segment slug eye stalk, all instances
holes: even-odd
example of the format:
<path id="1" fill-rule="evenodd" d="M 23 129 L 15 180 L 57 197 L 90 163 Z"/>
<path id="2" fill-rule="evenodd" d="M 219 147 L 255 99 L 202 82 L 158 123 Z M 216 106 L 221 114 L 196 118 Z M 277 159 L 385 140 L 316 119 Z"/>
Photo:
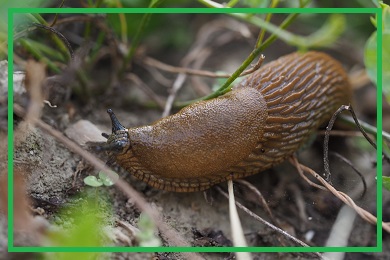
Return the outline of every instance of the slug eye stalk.
<path id="1" fill-rule="evenodd" d="M 128 130 L 120 123 L 112 109 L 108 109 L 107 112 L 109 114 L 112 124 L 112 134 L 102 133 L 103 137 L 107 138 L 107 142 L 103 144 L 96 147 L 98 151 L 120 152 L 127 146 L 129 145 L 129 141 Z"/>
<path id="2" fill-rule="evenodd" d="M 112 109 L 108 109 L 107 112 L 109 114 L 112 124 L 112 134 L 114 134 L 118 131 L 125 130 L 127 129 L 120 123 Z"/>

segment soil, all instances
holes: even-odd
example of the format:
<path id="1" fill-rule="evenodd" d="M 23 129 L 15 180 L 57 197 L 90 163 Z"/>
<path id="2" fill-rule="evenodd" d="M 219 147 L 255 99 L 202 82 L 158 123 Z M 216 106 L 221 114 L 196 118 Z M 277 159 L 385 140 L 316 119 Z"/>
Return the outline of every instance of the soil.
<path id="1" fill-rule="evenodd" d="M 83 179 L 90 175 L 97 175 L 97 171 L 85 162 L 80 155 L 73 153 L 61 143 L 39 128 L 30 124 L 20 128 L 23 119 L 15 116 L 15 131 L 20 131 L 20 142 L 15 146 L 14 167 L 26 180 L 26 194 L 31 203 L 30 213 L 35 221 L 39 220 L 45 231 L 40 232 L 44 234 L 50 229 L 69 227 L 74 222 L 73 215 L 62 213 L 90 197 L 98 196 L 102 207 L 101 213 L 107 215 L 104 224 L 110 237 L 105 245 L 124 246 L 138 246 L 138 241 L 130 231 L 117 223 L 123 222 L 137 229 L 141 213 L 132 200 L 127 197 L 115 186 L 94 188 L 85 185 Z M 289 163 L 285 162 L 277 167 L 247 178 L 263 195 L 280 227 L 311 246 L 325 246 L 343 203 L 330 193 L 309 186 Z M 215 187 L 205 192 L 179 193 L 156 190 L 130 175 L 122 169 L 117 168 L 119 175 L 147 199 L 150 205 L 159 212 L 165 222 L 193 246 L 232 246 L 232 237 L 229 218 L 228 200 L 222 196 Z M 112 85 L 112 90 L 105 92 L 104 97 L 97 95 L 84 100 L 74 94 L 70 95 L 65 91 L 49 91 L 51 95 L 64 95 L 56 98 L 56 109 L 45 105 L 42 111 L 42 120 L 70 137 L 73 125 L 82 120 L 90 122 L 91 133 L 86 133 L 86 138 L 75 140 L 80 146 L 90 150 L 86 141 L 101 141 L 94 132 L 110 133 L 111 123 L 105 111 L 108 107 L 114 108 L 116 115 L 126 127 L 138 126 L 148 124 L 161 117 L 161 110 L 140 104 L 144 101 L 151 102 L 150 98 L 133 85 L 125 84 Z M 367 182 L 367 191 L 364 197 L 360 198 L 363 189 L 361 180 L 348 165 L 331 156 L 331 163 L 333 175 L 332 181 L 335 187 L 353 197 L 357 204 L 376 215 L 375 150 L 370 148 L 362 148 L 361 139 L 348 137 L 331 137 L 331 149 L 345 155 L 364 176 Z M 238 39 L 217 49 L 206 64 L 211 71 L 231 71 L 235 69 L 251 50 L 255 39 Z M 282 246 L 296 246 L 240 210 L 239 214 L 246 238 L 249 245 L 259 247 Z M 376 227 L 357 216 L 354 221 L 347 245 L 353 247 L 375 246 L 377 240 Z M 322 149 L 323 135 L 318 134 L 307 147 L 298 153 L 300 162 L 322 173 Z M 235 189 L 237 199 L 261 217 L 271 221 L 256 197 L 243 186 L 237 183 Z M 103 258 L 118 259 L 142 259 L 156 257 L 155 259 L 186 259 L 184 255 L 177 253 L 114 253 L 99 256 Z M 347 253 L 341 259 L 390 259 L 390 236 L 383 234 L 383 253 Z M 314 255 L 307 253 L 253 253 L 254 259 L 313 259 Z M 278 50 L 283 46 L 286 53 L 290 52 L 291 48 L 278 41 L 267 52 L 267 57 L 277 57 L 281 55 Z M 0 256 L 6 245 L 5 230 L 7 224 L 0 213 Z M 205 259 L 234 259 L 234 253 L 201 253 Z M 176 64 L 177 56 L 167 52 L 155 55 L 169 64 Z M 25 106 L 27 98 L 26 93 L 15 93 L 18 104 Z M 194 90 L 184 87 L 177 99 L 194 95 Z M 18 245 L 34 244 L 28 236 L 24 239 L 17 239 Z M 384 205 L 389 205 L 390 194 L 386 191 L 383 195 Z M 162 96 L 168 92 L 157 86 L 152 88 Z M 371 84 L 356 92 L 364 92 L 374 89 Z M 361 118 L 370 121 L 370 116 L 359 110 Z M 390 218 L 388 207 L 384 207 L 384 218 Z M 144 70 L 138 74 L 149 84 Z M 169 246 L 168 242 L 157 234 L 164 246 Z M 10 253 L 7 257 L 17 259 L 19 255 Z M 340 44 L 340 49 L 334 53 L 341 53 L 344 45 Z M 97 154 L 103 160 L 107 159 L 104 154 Z M 108 205 L 112 208 L 108 215 L 106 209 Z M 226 184 L 218 185 L 226 191 Z M 134 71 L 143 70 L 135 65 Z M 356 99 L 363 98 L 357 93 Z M 346 68 L 354 65 L 346 63 Z M 227 59 L 225 53 L 231 55 Z M 171 55 L 171 59 L 163 59 Z M 99 64 L 105 66 L 102 60 Z M 136 99 L 137 103 L 130 102 Z"/>

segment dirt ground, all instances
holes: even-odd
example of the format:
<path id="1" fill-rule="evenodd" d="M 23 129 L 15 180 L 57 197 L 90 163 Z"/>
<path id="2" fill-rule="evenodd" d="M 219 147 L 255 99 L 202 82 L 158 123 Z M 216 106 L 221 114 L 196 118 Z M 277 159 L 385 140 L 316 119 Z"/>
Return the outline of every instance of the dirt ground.
<path id="1" fill-rule="evenodd" d="M 28 210 L 31 222 L 36 224 L 34 231 L 43 234 L 49 229 L 66 228 L 73 222 L 72 215 L 59 213 L 63 210 L 75 205 L 89 196 L 98 196 L 102 205 L 113 207 L 106 224 L 110 236 L 106 245 L 123 246 L 136 246 L 138 242 L 128 229 L 124 228 L 123 223 L 137 228 L 141 212 L 135 205 L 117 186 L 95 188 L 84 185 L 83 178 L 97 174 L 97 170 L 84 161 L 81 156 L 72 152 L 62 143 L 38 127 L 23 123 L 23 119 L 15 115 L 14 124 L 16 142 L 14 156 L 15 173 L 22 175 L 26 182 L 25 193 L 31 206 Z M 95 131 L 110 133 L 111 123 L 105 109 L 113 108 L 117 116 L 127 128 L 148 124 L 161 117 L 161 109 L 147 105 L 152 99 L 134 84 L 118 83 L 102 95 L 94 94 L 83 100 L 79 94 L 70 93 L 58 86 L 49 92 L 50 101 L 56 108 L 45 105 L 41 113 L 44 122 L 68 136 L 85 149 L 90 150 L 84 140 L 99 141 Z M 332 194 L 309 186 L 289 163 L 286 162 L 276 167 L 245 179 L 256 187 L 263 195 L 280 227 L 311 246 L 325 246 L 330 235 L 343 203 Z M 229 219 L 228 200 L 219 193 L 215 187 L 206 192 L 180 193 L 155 190 L 118 167 L 118 174 L 144 197 L 151 206 L 173 230 L 177 232 L 192 246 L 232 246 L 232 237 Z M 331 136 L 331 149 L 347 157 L 364 176 L 367 183 L 367 191 L 364 197 L 360 198 L 363 189 L 361 180 L 349 166 L 330 156 L 333 186 L 350 195 L 359 206 L 376 215 L 376 161 L 375 150 L 366 145 L 361 137 Z M 215 71 L 233 71 L 251 50 L 256 37 L 245 38 L 232 34 L 229 39 L 231 43 L 221 43 L 219 47 L 212 46 L 213 54 L 206 59 L 204 69 Z M 296 246 L 245 213 L 239 210 L 242 225 L 249 246 L 263 247 L 278 246 Z M 375 246 L 377 240 L 376 227 L 358 216 L 352 218 L 353 226 L 347 242 L 350 247 L 366 247 Z M 351 48 L 346 44 L 350 39 L 343 37 L 329 53 L 340 60 L 350 73 L 362 66 L 360 42 Z M 353 92 L 360 118 L 375 125 L 375 88 L 369 83 Z M 300 162 L 321 173 L 323 165 L 322 144 L 324 136 L 320 131 L 305 148 L 297 153 Z M 256 197 L 241 184 L 235 183 L 236 198 L 258 215 L 272 222 Z M 103 259 L 142 259 L 156 257 L 155 259 L 186 259 L 185 255 L 178 253 L 113 253 L 99 256 Z M 383 232 L 383 253 L 346 253 L 341 259 L 390 259 L 390 236 Z M 253 253 L 254 259 L 314 259 L 314 255 L 307 253 Z M 115 60 L 102 58 L 91 71 L 97 76 L 91 80 L 91 86 L 111 74 L 110 67 Z M 295 50 L 278 40 L 265 54 L 268 61 Z M 15 245 L 43 245 L 45 240 L 36 240 L 31 234 L 20 232 L 15 235 Z M 73 139 L 74 125 L 80 120 L 86 120 L 93 125 L 85 132 L 86 138 Z M 147 53 L 169 64 L 176 64 L 180 57 L 171 50 L 165 52 Z M 6 224 L 4 216 L 0 214 L 0 253 L 6 250 Z M 200 253 L 206 259 L 234 259 L 234 253 Z M 384 220 L 390 221 L 389 203 L 390 199 L 389 192 L 383 192 Z M 137 72 L 147 85 L 152 84 L 146 71 L 135 64 L 132 72 Z M 194 89 L 183 87 L 177 98 L 181 100 L 187 100 L 194 95 Z M 27 93 L 15 93 L 15 103 L 24 107 L 28 105 Z M 5 135 L 4 121 L 6 116 L 3 112 L 6 102 L 1 100 L 1 132 Z M 158 96 L 165 97 L 169 91 L 158 86 L 152 88 Z M 19 254 L 8 254 L 11 259 L 19 259 Z M 171 246 L 161 235 L 163 246 Z M 103 161 L 108 159 L 104 154 L 97 154 Z M 199 83 L 199 78 L 193 77 L 191 83 Z M 207 79 L 199 85 L 207 85 L 211 80 Z M 226 191 L 227 185 L 223 182 L 220 187 Z M 222 33 L 215 38 L 223 42 Z M 32 260 L 38 255 L 27 255 Z M 211 19 L 206 19 L 202 25 L 209 23 Z M 66 32 L 68 27 L 57 28 Z M 222 17 L 219 23 L 228 22 Z M 384 171 L 389 169 L 385 162 Z M 91 88 L 98 93 L 102 90 Z M 236 26 L 247 26 L 233 23 Z M 14 199 L 22 199 L 23 195 Z"/>

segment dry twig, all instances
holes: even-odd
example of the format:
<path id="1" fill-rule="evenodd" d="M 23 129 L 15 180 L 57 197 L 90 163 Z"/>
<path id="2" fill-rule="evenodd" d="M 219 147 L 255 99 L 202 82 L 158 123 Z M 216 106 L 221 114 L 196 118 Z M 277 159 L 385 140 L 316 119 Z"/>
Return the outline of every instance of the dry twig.
<path id="1" fill-rule="evenodd" d="M 141 90 L 153 100 L 155 101 L 160 108 L 164 108 L 164 102 L 152 89 L 148 87 L 148 85 L 143 82 L 138 76 L 132 73 L 126 75 L 126 79 L 131 81 L 135 83 Z"/>
<path id="2" fill-rule="evenodd" d="M 258 221 L 270 228 L 274 231 L 280 233 L 284 237 L 289 240 L 298 245 L 305 247 L 309 247 L 309 245 L 287 233 L 287 232 L 275 226 L 262 218 L 251 211 L 243 205 L 240 203 L 236 201 L 235 204 L 246 213 L 253 218 Z M 229 198 L 228 194 L 221 189 L 221 188 L 217 186 L 216 188 L 221 194 L 227 198 Z"/>
<path id="3" fill-rule="evenodd" d="M 274 224 L 280 225 L 277 220 L 273 215 L 271 210 L 268 205 L 268 204 L 265 199 L 261 192 L 253 185 L 247 181 L 246 181 L 242 179 L 239 179 L 235 181 L 240 184 L 245 186 L 246 190 L 248 190 L 254 193 L 259 201 L 260 201 L 265 210 L 273 222 L 275 222 Z"/>
<path id="4" fill-rule="evenodd" d="M 157 68 L 164 71 L 180 74 L 180 73 L 185 74 L 196 76 L 200 76 L 214 78 L 228 78 L 232 75 L 228 73 L 217 73 L 204 70 L 193 69 L 184 67 L 178 67 L 166 64 L 150 57 L 142 57 L 142 62 L 146 65 Z M 252 73 L 260 68 L 265 58 L 266 57 L 262 54 L 257 62 L 257 63 L 247 70 L 245 70 L 241 75 L 240 73 L 240 77 L 245 76 Z"/>
<path id="5" fill-rule="evenodd" d="M 306 177 L 303 178 L 312 186 L 319 188 L 323 190 L 327 190 L 334 194 L 334 195 L 356 211 L 358 215 L 359 215 L 366 221 L 371 224 L 377 225 L 377 218 L 369 212 L 358 206 L 348 195 L 343 192 L 337 190 L 330 184 L 320 176 L 320 175 L 310 168 L 299 163 L 295 156 L 290 159 L 290 163 L 295 166 L 301 176 L 303 177 L 305 172 L 311 175 L 319 181 L 323 186 L 316 184 L 312 182 Z M 390 233 L 390 223 L 386 222 L 382 222 L 382 226 L 384 230 Z"/>

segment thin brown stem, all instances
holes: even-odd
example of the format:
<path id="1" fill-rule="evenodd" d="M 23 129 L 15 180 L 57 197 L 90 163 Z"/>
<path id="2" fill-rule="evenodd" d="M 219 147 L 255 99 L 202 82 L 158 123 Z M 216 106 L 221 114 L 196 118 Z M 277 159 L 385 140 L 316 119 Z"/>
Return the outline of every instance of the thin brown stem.
<path id="1" fill-rule="evenodd" d="M 348 195 L 343 192 L 337 190 L 316 172 L 310 168 L 301 164 L 295 159 L 289 161 L 297 168 L 298 172 L 305 172 L 311 175 L 319 181 L 323 186 L 321 186 L 310 181 L 309 184 L 310 185 L 323 190 L 325 189 L 329 191 L 346 204 L 355 210 L 357 214 L 361 216 L 364 220 L 371 224 L 377 225 L 377 218 L 369 212 L 358 206 Z M 384 230 L 390 233 L 390 223 L 386 222 L 382 222 L 382 226 Z M 306 180 L 308 178 L 303 178 Z"/>
<path id="2" fill-rule="evenodd" d="M 270 228 L 274 231 L 280 233 L 284 237 L 289 240 L 298 245 L 305 247 L 309 247 L 309 245 L 287 233 L 287 232 L 277 227 L 260 217 L 240 203 L 236 201 L 235 204 L 246 213 L 253 218 L 258 221 Z M 229 200 L 229 197 L 227 193 L 223 191 L 220 187 L 216 186 L 217 190 L 225 197 Z M 318 253 L 313 253 L 320 259 L 322 259 L 322 256 Z"/>
<path id="3" fill-rule="evenodd" d="M 204 70 L 200 70 L 182 67 L 178 67 L 163 63 L 163 62 L 157 60 L 150 57 L 143 57 L 139 59 L 139 61 L 146 65 L 157 68 L 161 70 L 173 73 L 175 73 L 179 74 L 179 73 L 197 76 L 200 76 L 214 78 L 228 78 L 232 75 L 231 74 L 225 73 L 216 73 Z M 249 69 L 244 71 L 240 76 L 244 76 L 252 73 L 260 68 L 265 58 L 262 54 L 258 61 Z"/>

